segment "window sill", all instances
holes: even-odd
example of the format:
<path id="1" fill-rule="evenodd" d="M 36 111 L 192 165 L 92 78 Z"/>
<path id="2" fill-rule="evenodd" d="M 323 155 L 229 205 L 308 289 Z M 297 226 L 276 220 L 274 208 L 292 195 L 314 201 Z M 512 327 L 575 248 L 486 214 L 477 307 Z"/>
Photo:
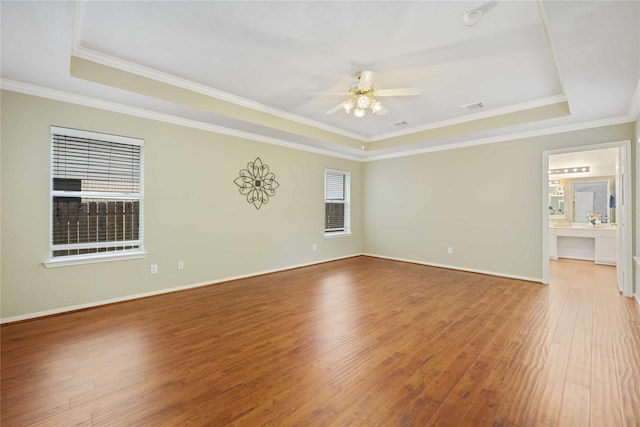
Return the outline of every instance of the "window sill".
<path id="1" fill-rule="evenodd" d="M 146 258 L 146 252 L 140 251 L 133 251 L 131 252 L 112 254 L 93 254 L 73 256 L 54 258 L 48 260 L 43 263 L 46 268 L 62 267 L 67 266 L 98 263 L 137 259 Z"/>
<path id="2" fill-rule="evenodd" d="M 347 236 L 351 236 L 351 232 L 349 231 L 345 231 L 343 232 L 325 233 L 324 237 L 327 238 L 340 237 Z"/>

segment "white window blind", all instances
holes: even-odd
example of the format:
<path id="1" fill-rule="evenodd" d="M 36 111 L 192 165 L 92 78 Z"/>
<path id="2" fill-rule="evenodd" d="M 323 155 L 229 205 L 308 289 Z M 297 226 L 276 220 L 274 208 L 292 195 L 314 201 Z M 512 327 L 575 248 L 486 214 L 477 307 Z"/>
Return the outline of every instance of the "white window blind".
<path id="1" fill-rule="evenodd" d="M 63 128 L 51 127 L 52 176 L 51 197 L 52 208 L 51 247 L 51 257 L 78 257 L 103 253 L 106 255 L 142 251 L 142 164 L 143 144 L 141 140 Z"/>
<path id="2" fill-rule="evenodd" d="M 331 171 L 326 171 L 325 196 L 325 200 L 344 200 L 345 188 L 345 176 L 343 173 Z"/>
<path id="3" fill-rule="evenodd" d="M 349 222 L 349 208 L 348 193 L 349 177 L 348 173 L 330 170 L 325 170 L 325 233 L 329 234 L 334 233 L 343 233 L 348 232 Z"/>

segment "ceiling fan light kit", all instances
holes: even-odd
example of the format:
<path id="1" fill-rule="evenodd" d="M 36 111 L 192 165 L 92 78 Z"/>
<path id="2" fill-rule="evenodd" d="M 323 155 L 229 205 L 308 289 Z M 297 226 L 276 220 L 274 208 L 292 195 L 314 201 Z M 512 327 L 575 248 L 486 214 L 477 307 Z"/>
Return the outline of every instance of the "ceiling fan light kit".
<path id="1" fill-rule="evenodd" d="M 343 102 L 342 107 L 344 111 L 348 114 L 353 110 L 355 117 L 364 117 L 364 116 L 368 107 L 374 115 L 382 111 L 382 103 L 373 97 L 373 88 L 366 91 L 361 91 L 355 88 L 348 92 L 349 98 Z"/>
<path id="2" fill-rule="evenodd" d="M 358 95 L 356 105 L 357 105 L 359 109 L 365 109 L 371 105 L 371 102 L 368 96 L 361 94 L 362 95 Z"/>
<path id="3" fill-rule="evenodd" d="M 367 109 L 371 110 L 372 114 L 384 115 L 388 112 L 382 105 L 382 103 L 375 96 L 399 96 L 420 95 L 420 90 L 416 88 L 409 88 L 389 89 L 377 91 L 373 88 L 373 71 L 358 71 L 354 74 L 359 80 L 350 85 L 349 89 L 346 93 L 347 99 L 330 110 L 324 113 L 328 115 L 333 114 L 341 109 L 349 115 L 352 110 L 354 116 L 360 118 L 365 116 Z"/>

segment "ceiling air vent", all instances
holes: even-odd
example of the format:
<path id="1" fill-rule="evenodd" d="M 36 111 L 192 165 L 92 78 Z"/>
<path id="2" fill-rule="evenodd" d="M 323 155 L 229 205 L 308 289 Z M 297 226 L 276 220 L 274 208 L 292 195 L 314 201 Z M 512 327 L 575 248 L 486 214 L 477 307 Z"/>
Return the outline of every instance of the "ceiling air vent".
<path id="1" fill-rule="evenodd" d="M 459 107 L 466 111 L 475 111 L 483 108 L 483 103 L 480 101 L 476 101 L 478 102 L 473 102 L 468 104 L 462 105 Z"/>
<path id="2" fill-rule="evenodd" d="M 406 121 L 403 120 L 391 123 L 389 123 L 393 126 L 399 127 L 404 126 L 408 124 Z"/>

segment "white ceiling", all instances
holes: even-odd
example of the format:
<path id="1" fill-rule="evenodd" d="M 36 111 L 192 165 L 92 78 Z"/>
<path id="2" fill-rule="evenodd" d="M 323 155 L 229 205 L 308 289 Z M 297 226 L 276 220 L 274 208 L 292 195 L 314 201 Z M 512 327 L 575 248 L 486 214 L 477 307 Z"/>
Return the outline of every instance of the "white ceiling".
<path id="1" fill-rule="evenodd" d="M 1 74 L 5 88 L 24 91 L 31 85 L 99 99 L 259 136 L 361 157 L 492 138 L 603 119 L 631 121 L 640 72 L 640 3 L 635 1 L 403 2 L 241 2 L 237 1 L 185 2 L 37 2 L 2 2 Z M 147 96 L 71 76 L 69 63 L 72 53 L 177 84 L 198 88 L 209 95 L 288 119 L 295 125 L 280 128 L 208 111 L 175 101 Z M 418 87 L 422 92 L 421 96 L 381 98 L 389 114 L 358 119 L 341 111 L 331 116 L 323 114 L 343 99 L 320 92 L 344 92 L 354 79 L 354 71 L 364 69 L 376 72 L 375 88 Z M 447 135 L 405 144 L 393 142 L 395 136 L 534 107 L 566 99 L 572 114 L 536 122 Z M 298 122 L 363 141 L 390 140 L 388 146 L 378 150 L 362 151 L 294 130 Z M 484 11 L 481 21 L 473 27 L 464 26 L 461 15 L 474 8 Z M 481 100 L 486 107 L 478 113 L 463 112 L 459 105 Z M 402 120 L 409 123 L 401 129 L 390 124 Z"/>

